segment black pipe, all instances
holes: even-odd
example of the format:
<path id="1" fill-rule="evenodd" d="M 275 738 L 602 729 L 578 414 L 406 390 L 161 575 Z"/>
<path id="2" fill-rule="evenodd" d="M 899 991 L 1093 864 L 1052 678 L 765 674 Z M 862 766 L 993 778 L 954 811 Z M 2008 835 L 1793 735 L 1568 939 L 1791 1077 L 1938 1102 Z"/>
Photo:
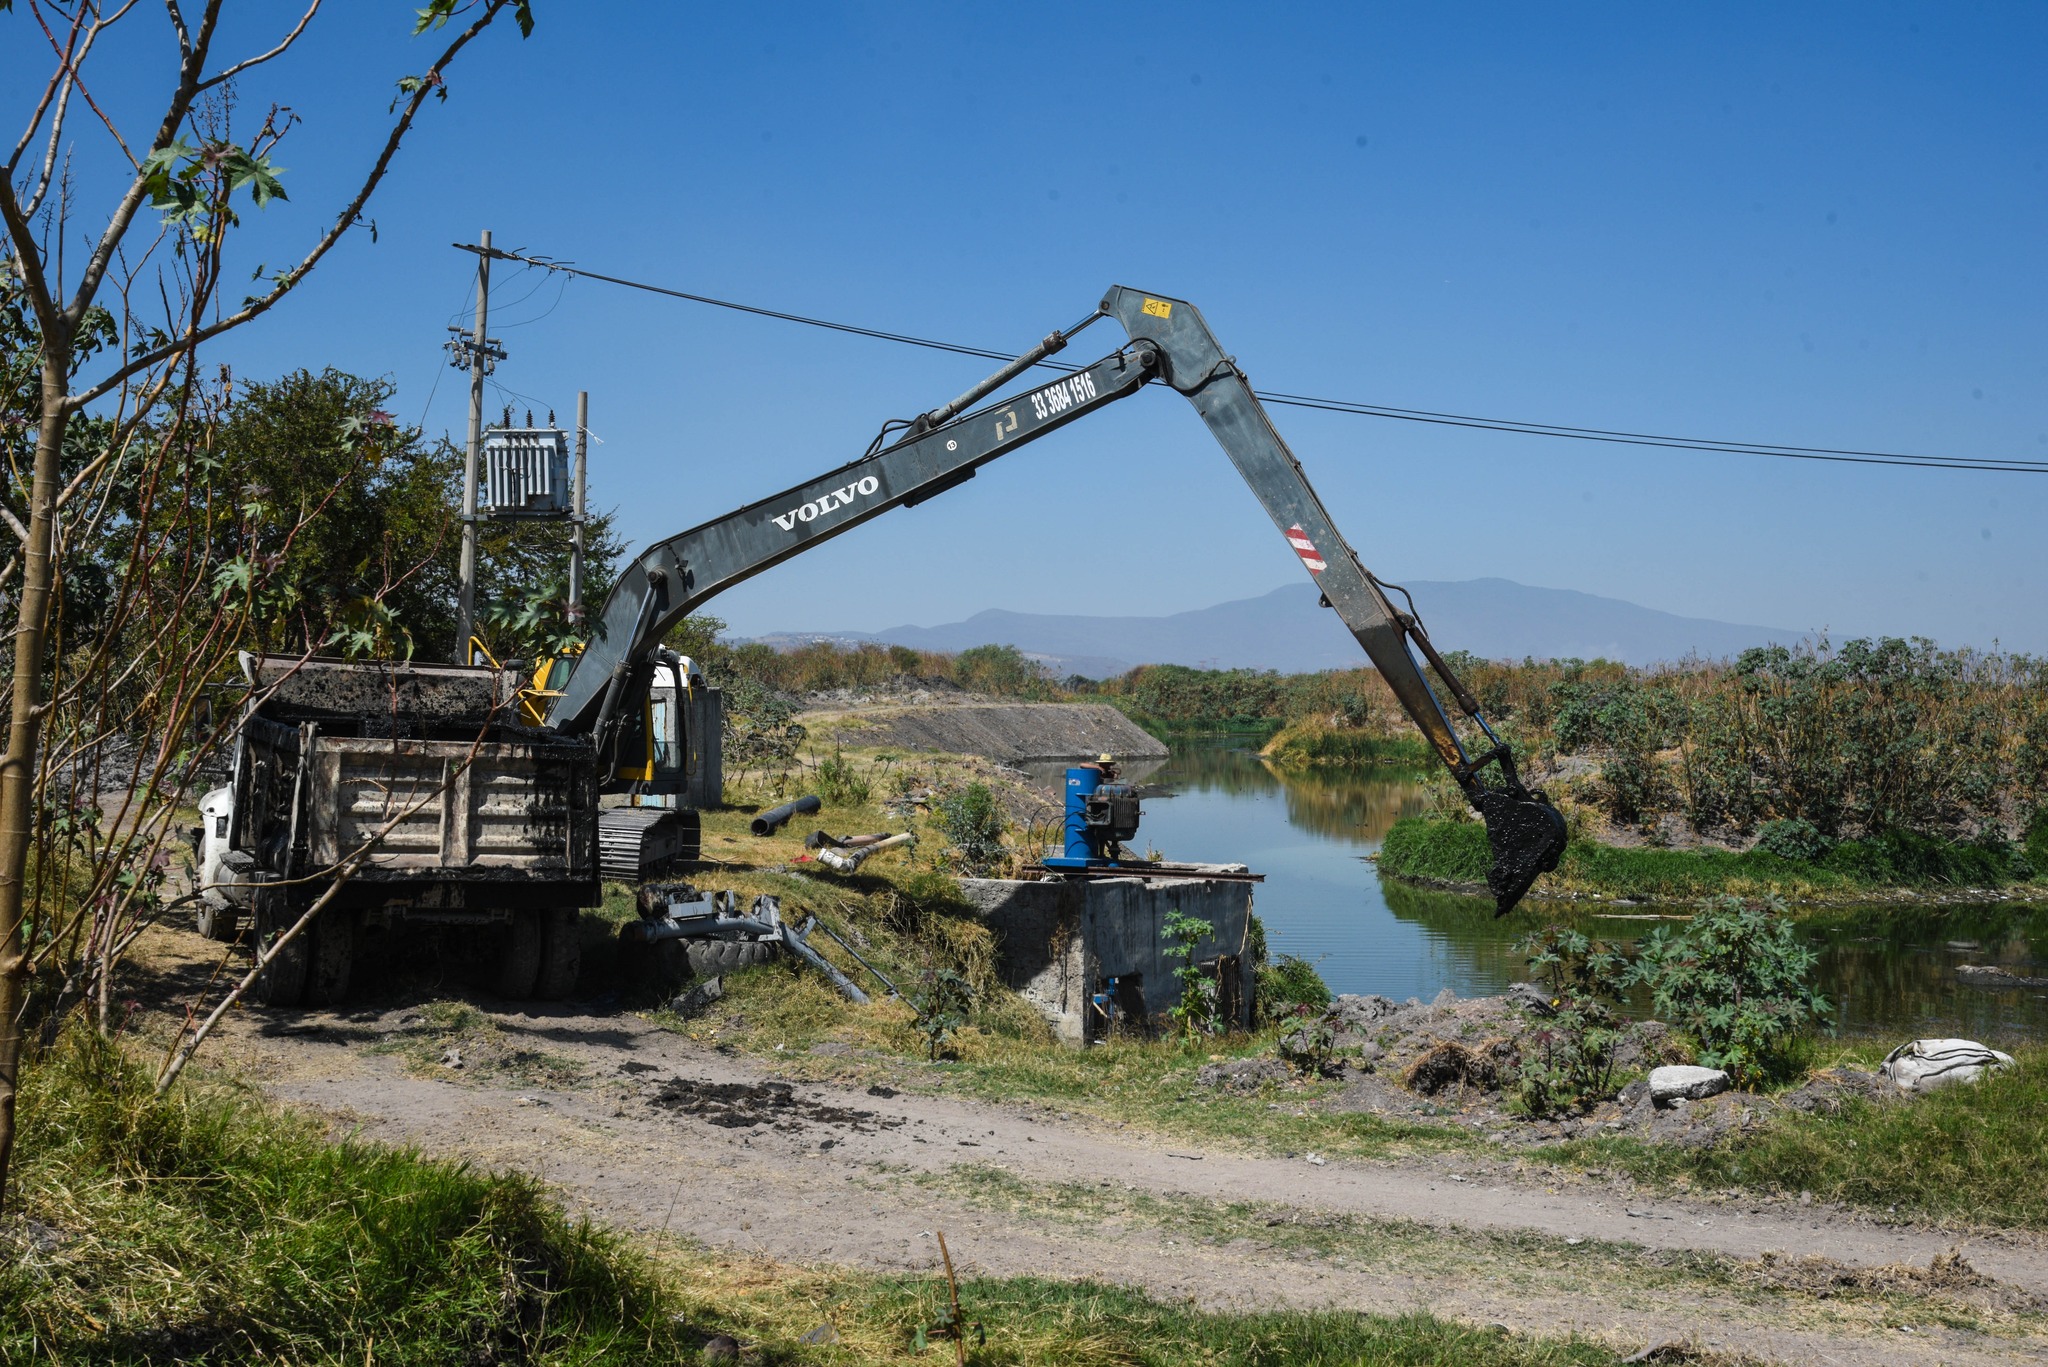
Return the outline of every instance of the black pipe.
<path id="1" fill-rule="evenodd" d="M 820 810 L 822 805 L 821 799 L 814 795 L 800 798 L 762 813 L 754 818 L 750 828 L 753 835 L 759 836 L 769 835 L 797 814 L 814 813 Z"/>

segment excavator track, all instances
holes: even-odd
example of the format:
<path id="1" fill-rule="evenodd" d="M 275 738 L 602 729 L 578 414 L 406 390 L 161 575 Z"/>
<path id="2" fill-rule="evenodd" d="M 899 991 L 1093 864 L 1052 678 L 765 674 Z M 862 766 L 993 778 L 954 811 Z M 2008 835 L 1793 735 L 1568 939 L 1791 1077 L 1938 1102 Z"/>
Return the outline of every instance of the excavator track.
<path id="1" fill-rule="evenodd" d="M 693 811 L 656 808 L 620 807 L 602 811 L 599 822 L 599 866 L 602 879 L 634 885 L 666 873 L 679 864 L 699 858 L 701 827 L 699 815 Z"/>

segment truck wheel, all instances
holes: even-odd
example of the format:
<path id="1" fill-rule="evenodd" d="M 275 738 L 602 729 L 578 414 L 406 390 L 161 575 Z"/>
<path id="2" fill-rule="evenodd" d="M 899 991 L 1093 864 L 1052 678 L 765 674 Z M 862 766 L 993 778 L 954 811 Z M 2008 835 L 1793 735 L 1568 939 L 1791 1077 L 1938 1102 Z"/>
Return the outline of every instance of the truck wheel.
<path id="1" fill-rule="evenodd" d="M 575 988 L 580 971 L 582 955 L 580 914 L 576 908 L 549 909 L 541 914 L 542 929 L 540 965 L 532 995 L 543 1001 L 558 1001 L 567 998 Z"/>
<path id="2" fill-rule="evenodd" d="M 529 908 L 514 910 L 504 931 L 492 985 L 495 995 L 508 1000 L 526 1000 L 532 997 L 541 965 L 543 938 L 540 914 Z"/>
<path id="3" fill-rule="evenodd" d="M 346 997 L 351 975 L 355 935 L 355 916 L 351 911 L 331 907 L 320 915 L 306 933 L 312 938 L 308 954 L 309 964 L 304 999 L 309 1006 L 330 1006 L 340 1004 Z"/>
<path id="4" fill-rule="evenodd" d="M 253 994 L 260 1003 L 275 1007 L 297 1007 L 305 991 L 310 961 L 308 936 L 303 932 L 275 955 L 253 984 Z M 258 886 L 252 890 L 251 900 L 255 932 L 254 952 L 259 957 L 268 952 L 275 940 L 297 920 L 283 891 L 272 887 Z M 268 881 L 263 874 L 255 877 L 260 881 Z"/>
<path id="5" fill-rule="evenodd" d="M 223 899 L 218 905 L 213 899 L 216 894 L 202 897 L 195 915 L 196 932 L 208 940 L 229 944 L 236 939 L 239 928 L 238 908 Z"/>
<path id="6" fill-rule="evenodd" d="M 771 962 L 777 957 L 778 945 L 767 941 L 732 941 L 705 940 L 687 942 L 687 959 L 692 976 L 697 979 L 717 977 Z"/>

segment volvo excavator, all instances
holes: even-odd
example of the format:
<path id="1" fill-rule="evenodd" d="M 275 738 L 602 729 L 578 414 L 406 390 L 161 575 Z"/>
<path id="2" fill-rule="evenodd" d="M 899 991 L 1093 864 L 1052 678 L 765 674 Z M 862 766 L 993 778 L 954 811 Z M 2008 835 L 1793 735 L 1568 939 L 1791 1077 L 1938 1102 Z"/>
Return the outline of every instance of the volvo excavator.
<path id="1" fill-rule="evenodd" d="M 360 850 L 347 888 L 264 976 L 259 994 L 276 1005 L 335 1000 L 346 988 L 356 932 L 405 920 L 502 927 L 496 987 L 506 997 L 562 995 L 574 981 L 575 909 L 600 900 L 603 866 L 634 877 L 694 843 L 694 811 L 718 801 L 718 708 L 689 665 L 661 642 L 687 616 L 727 589 L 896 508 L 915 506 L 963 483 L 994 459 L 1155 384 L 1190 400 L 1303 566 L 1486 824 L 1492 858 L 1487 885 L 1503 915 L 1561 858 L 1567 834 L 1559 811 L 1519 777 L 1513 756 L 1431 641 L 1406 591 L 1375 578 L 1344 539 L 1237 366 L 1189 302 L 1118 286 L 1081 322 L 1044 340 L 947 404 L 887 426 L 862 458 L 652 545 L 617 580 L 582 651 L 545 660 L 528 676 L 505 669 L 252 658 L 244 663 L 250 686 L 230 790 L 208 796 L 205 858 L 254 915 L 257 946 L 268 943 L 351 850 Z M 1106 356 L 1004 399 L 994 397 L 1101 319 L 1114 319 L 1128 339 Z M 599 790 L 675 806 L 600 813 Z M 238 908 L 215 904 L 210 933 L 233 939 Z M 1470 725 L 1468 749 L 1422 662 Z"/>
<path id="2" fill-rule="evenodd" d="M 952 401 L 888 429 L 863 458 L 653 545 L 621 575 L 580 658 L 552 660 L 534 682 L 549 728 L 590 737 L 614 774 L 648 774 L 648 745 L 664 738 L 638 720 L 664 658 L 658 643 L 678 622 L 726 589 L 895 508 L 915 506 L 972 478 L 994 459 L 1156 383 L 1172 388 L 1192 403 L 1321 591 L 1321 600 L 1350 630 L 1487 825 L 1493 861 L 1488 882 L 1501 914 L 1512 908 L 1540 873 L 1554 868 L 1565 843 L 1564 820 L 1544 795 L 1521 782 L 1511 753 L 1432 643 L 1406 592 L 1375 578 L 1345 541 L 1233 359 L 1224 353 L 1197 308 L 1185 301 L 1118 286 L 1081 322 L 1046 339 Z M 1068 346 L 1075 334 L 1105 317 L 1122 325 L 1129 342 L 1101 359 L 1008 399 L 975 406 Z M 1484 744 L 1468 750 L 1414 654 L 1419 652 Z M 675 754 L 688 749 L 682 738 L 670 738 Z M 1388 590 L 1401 593 L 1404 608 L 1395 608 Z"/>

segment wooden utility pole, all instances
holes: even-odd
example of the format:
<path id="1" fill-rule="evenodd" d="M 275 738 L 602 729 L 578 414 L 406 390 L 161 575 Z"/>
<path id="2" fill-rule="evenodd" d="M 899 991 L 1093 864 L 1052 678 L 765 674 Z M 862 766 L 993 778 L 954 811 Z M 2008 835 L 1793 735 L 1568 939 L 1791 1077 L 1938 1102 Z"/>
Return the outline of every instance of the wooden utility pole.
<path id="1" fill-rule="evenodd" d="M 585 532 L 586 470 L 588 434 L 588 391 L 579 391 L 577 399 L 576 424 L 576 440 L 572 489 L 572 537 L 569 579 L 569 617 L 572 628 L 580 632 L 583 615 Z"/>
<path id="2" fill-rule="evenodd" d="M 489 361 L 487 333 L 488 297 L 492 235 L 488 229 L 481 232 L 478 256 L 478 280 L 474 328 L 469 348 L 471 375 L 468 432 L 463 495 L 457 631 L 453 659 L 458 664 L 470 663 L 470 639 L 474 631 L 475 585 L 477 558 L 477 500 L 481 454 L 483 387 Z"/>

